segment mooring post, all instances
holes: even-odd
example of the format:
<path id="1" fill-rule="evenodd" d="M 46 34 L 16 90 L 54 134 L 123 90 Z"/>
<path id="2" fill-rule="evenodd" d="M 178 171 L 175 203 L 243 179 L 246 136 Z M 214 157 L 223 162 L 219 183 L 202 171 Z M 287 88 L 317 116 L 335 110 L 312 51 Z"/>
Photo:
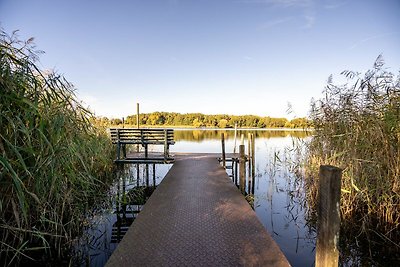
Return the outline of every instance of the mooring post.
<path id="1" fill-rule="evenodd" d="M 139 129 L 140 128 L 139 121 L 139 103 L 137 103 L 137 113 L 136 120 L 137 128 Z"/>
<path id="2" fill-rule="evenodd" d="M 234 176 L 234 182 L 237 187 L 238 185 L 238 161 L 236 157 L 234 160 L 235 171 Z"/>
<path id="3" fill-rule="evenodd" d="M 237 123 L 235 123 L 234 134 L 234 148 L 233 152 L 235 155 L 236 151 L 236 147 L 237 135 Z"/>
<path id="4" fill-rule="evenodd" d="M 252 165 L 251 169 L 252 171 L 251 176 L 252 182 L 252 186 L 251 190 L 252 194 L 254 194 L 255 188 L 255 139 L 254 134 L 251 134 L 251 153 L 252 151 L 251 160 L 251 165 Z"/>
<path id="5" fill-rule="evenodd" d="M 168 149 L 168 130 L 166 129 L 164 129 L 164 159 L 165 161 L 168 157 L 169 152 Z"/>
<path id="6" fill-rule="evenodd" d="M 221 133 L 221 137 L 222 151 L 222 159 L 223 167 L 226 168 L 226 164 L 225 151 L 225 137 L 224 133 Z"/>
<path id="7" fill-rule="evenodd" d="M 248 152 L 247 156 L 248 155 L 248 173 L 250 176 L 251 172 L 251 157 L 252 153 L 251 148 L 252 148 L 251 143 L 251 133 L 248 133 L 247 142 L 248 140 L 247 144 L 248 148 L 247 150 Z M 250 182 L 250 179 L 249 180 Z"/>
<path id="8" fill-rule="evenodd" d="M 317 233 L 317 241 L 315 267 L 337 267 L 339 255 L 338 247 L 340 224 L 340 203 L 341 185 L 342 169 L 333 166 L 325 165 L 321 165 L 319 173 L 319 197 L 318 210 Z"/>
<path id="9" fill-rule="evenodd" d="M 242 194 L 245 194 L 245 175 L 246 169 L 245 171 L 246 165 L 245 148 L 244 144 L 243 144 L 239 146 L 239 187 Z"/>
<path id="10" fill-rule="evenodd" d="M 120 158 L 120 145 L 121 147 L 120 136 L 119 130 L 118 128 L 116 133 L 117 135 L 117 160 L 121 159 Z"/>

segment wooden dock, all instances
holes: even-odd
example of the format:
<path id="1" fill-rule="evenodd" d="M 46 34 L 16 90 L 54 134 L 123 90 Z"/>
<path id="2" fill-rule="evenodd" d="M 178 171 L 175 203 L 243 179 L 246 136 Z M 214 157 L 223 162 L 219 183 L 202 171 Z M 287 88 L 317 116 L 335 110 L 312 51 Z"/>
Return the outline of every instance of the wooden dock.
<path id="1" fill-rule="evenodd" d="M 278 246 L 267 232 L 241 193 L 229 178 L 226 172 L 219 163 L 215 154 L 181 154 L 175 158 L 175 163 L 166 176 L 154 192 L 108 261 L 106 266 L 270 266 L 289 266 L 288 262 Z"/>

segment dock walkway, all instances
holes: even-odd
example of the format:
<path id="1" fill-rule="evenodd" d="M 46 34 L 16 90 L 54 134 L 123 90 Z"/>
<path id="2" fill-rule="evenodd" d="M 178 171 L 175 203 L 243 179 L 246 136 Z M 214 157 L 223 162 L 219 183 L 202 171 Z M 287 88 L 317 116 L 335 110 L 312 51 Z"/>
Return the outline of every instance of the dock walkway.
<path id="1" fill-rule="evenodd" d="M 229 178 L 227 174 L 214 156 L 205 154 L 194 154 L 178 157 L 173 166 L 147 202 L 138 217 L 134 222 L 105 266 L 255 266 L 289 266 L 288 262 L 278 246 L 264 228 L 247 202 Z"/>

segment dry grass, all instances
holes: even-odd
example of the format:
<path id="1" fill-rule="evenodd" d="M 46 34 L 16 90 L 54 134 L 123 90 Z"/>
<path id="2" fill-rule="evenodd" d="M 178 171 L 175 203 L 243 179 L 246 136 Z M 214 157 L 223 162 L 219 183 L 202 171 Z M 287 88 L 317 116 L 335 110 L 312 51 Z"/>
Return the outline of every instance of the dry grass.
<path id="1" fill-rule="evenodd" d="M 111 169 L 111 144 L 104 132 L 93 127 L 89 121 L 91 114 L 76 99 L 73 86 L 58 74 L 42 72 L 35 64 L 37 57 L 31 40 L 20 42 L 15 35 L 8 36 L 0 31 L 0 183 L 0 264 L 14 264 L 21 259 L 36 256 L 35 251 L 40 251 L 39 255 L 43 255 L 43 251 L 54 256 L 61 255 L 75 234 L 80 231 L 80 224 L 86 210 L 90 207 L 90 203 L 105 185 L 103 178 Z"/>
<path id="2" fill-rule="evenodd" d="M 326 87 L 324 98 L 314 102 L 312 109 L 312 117 L 315 128 L 315 136 L 310 144 L 308 159 L 309 172 L 311 177 L 308 181 L 308 199 L 314 207 L 317 198 L 318 168 L 320 164 L 330 164 L 343 168 L 341 208 L 342 219 L 345 226 L 363 231 L 375 230 L 386 239 L 399 240 L 400 218 L 400 78 L 385 70 L 383 59 L 379 55 L 372 69 L 363 74 L 347 71 L 342 73 L 348 81 L 343 85 L 334 85 L 331 76 Z"/>

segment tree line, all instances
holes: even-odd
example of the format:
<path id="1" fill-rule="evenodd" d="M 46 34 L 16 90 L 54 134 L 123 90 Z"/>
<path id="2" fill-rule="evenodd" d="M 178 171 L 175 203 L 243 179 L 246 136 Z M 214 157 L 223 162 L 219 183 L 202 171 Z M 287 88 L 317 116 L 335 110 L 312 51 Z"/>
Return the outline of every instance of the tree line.
<path id="1" fill-rule="evenodd" d="M 140 125 L 151 126 L 181 126 L 201 128 L 203 127 L 222 128 L 233 128 L 236 123 L 238 127 L 245 128 L 308 128 L 312 127 L 311 121 L 306 118 L 295 118 L 291 120 L 284 118 L 263 117 L 254 115 L 228 115 L 224 114 L 214 115 L 207 115 L 199 113 L 189 113 L 185 114 L 170 112 L 155 112 L 151 113 L 139 114 L 139 121 Z M 110 119 L 106 117 L 98 117 L 94 118 L 96 124 L 104 126 L 116 126 L 124 123 L 130 125 L 136 125 L 137 115 L 129 115 L 123 120 L 118 118 Z"/>

